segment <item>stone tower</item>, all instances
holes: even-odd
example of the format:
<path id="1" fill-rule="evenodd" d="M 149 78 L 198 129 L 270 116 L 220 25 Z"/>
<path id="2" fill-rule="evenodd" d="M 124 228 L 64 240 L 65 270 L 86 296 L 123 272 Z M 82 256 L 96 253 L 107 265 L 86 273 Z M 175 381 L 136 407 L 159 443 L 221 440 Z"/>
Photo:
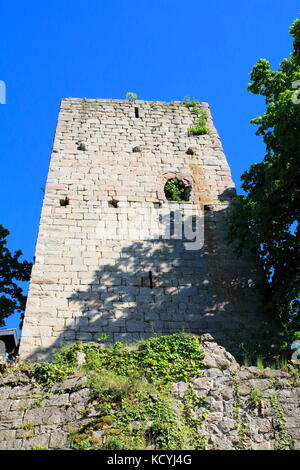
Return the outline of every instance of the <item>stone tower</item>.
<path id="1" fill-rule="evenodd" d="M 198 104 L 208 115 L 209 135 L 191 135 L 187 129 L 194 127 L 198 117 L 185 102 L 157 102 L 99 99 L 62 99 L 43 205 L 20 348 L 20 357 L 26 359 L 47 358 L 62 341 L 95 340 L 104 332 L 108 335 L 108 341 L 133 341 L 156 334 L 168 334 L 184 330 L 193 333 L 210 333 L 221 342 L 225 343 L 259 325 L 257 294 L 253 289 L 255 275 L 248 259 L 237 260 L 226 245 L 224 220 L 235 192 L 234 186 L 220 140 L 212 121 L 208 104 Z M 204 224 L 204 245 L 188 250 L 183 238 L 140 237 L 133 229 L 128 236 L 128 223 L 136 220 L 141 212 L 140 229 L 146 226 L 148 214 L 159 214 L 161 224 L 164 213 L 179 214 L 197 209 Z M 164 190 L 166 182 L 174 178 L 181 181 L 185 190 L 184 200 L 179 202 L 169 201 Z"/>

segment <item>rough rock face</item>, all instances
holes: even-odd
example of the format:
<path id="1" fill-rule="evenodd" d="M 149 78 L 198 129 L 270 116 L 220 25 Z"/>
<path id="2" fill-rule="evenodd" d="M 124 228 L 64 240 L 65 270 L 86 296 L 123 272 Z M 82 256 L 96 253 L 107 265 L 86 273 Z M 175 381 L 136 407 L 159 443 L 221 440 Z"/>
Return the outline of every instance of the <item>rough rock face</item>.
<path id="1" fill-rule="evenodd" d="M 202 345 L 206 354 L 206 368 L 202 376 L 195 379 L 192 384 L 197 394 L 203 396 L 202 405 L 194 412 L 199 416 L 203 416 L 202 424 L 198 428 L 198 432 L 205 438 L 205 449 L 229 450 L 238 449 L 261 450 L 286 449 L 300 450 L 300 418 L 299 414 L 300 396 L 300 385 L 292 371 L 261 369 L 254 367 L 240 367 L 233 357 L 223 348 L 216 344 L 210 335 L 202 335 Z M 92 391 L 87 386 L 87 378 L 79 376 L 70 378 L 47 389 L 33 383 L 28 383 L 28 378 L 23 372 L 13 372 L 0 378 L 0 449 L 71 449 L 71 444 L 68 437 L 71 430 L 77 429 L 97 416 L 98 411 L 92 407 Z M 173 385 L 173 395 L 180 400 L 184 399 L 190 384 L 178 382 Z M 101 439 L 101 431 L 96 431 L 97 437 Z"/>
<path id="2" fill-rule="evenodd" d="M 228 352 L 225 348 L 216 343 L 213 337 L 209 334 L 201 335 L 201 343 L 203 351 L 206 355 L 204 361 L 205 366 L 208 368 L 226 368 L 230 366 L 231 370 L 238 368 L 238 364 L 235 359 L 233 355 Z"/>

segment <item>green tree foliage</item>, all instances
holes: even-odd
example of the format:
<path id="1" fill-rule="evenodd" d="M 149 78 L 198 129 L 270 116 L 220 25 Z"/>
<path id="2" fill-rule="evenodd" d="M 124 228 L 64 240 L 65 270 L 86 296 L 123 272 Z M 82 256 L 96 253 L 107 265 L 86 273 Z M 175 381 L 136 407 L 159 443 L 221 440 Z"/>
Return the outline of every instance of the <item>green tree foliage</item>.
<path id="1" fill-rule="evenodd" d="M 264 114 L 250 121 L 258 126 L 256 134 L 263 137 L 266 148 L 266 153 L 262 162 L 253 164 L 241 177 L 246 195 L 238 196 L 234 203 L 232 212 L 228 220 L 229 235 L 228 241 L 235 244 L 235 249 L 240 255 L 244 248 L 250 249 L 257 254 L 264 275 L 266 300 L 270 309 L 280 320 L 285 329 L 291 332 L 299 329 L 300 309 L 300 268 L 299 245 L 300 227 L 299 222 L 300 200 L 300 56 L 300 19 L 296 19 L 289 31 L 294 38 L 293 50 L 288 59 L 284 59 L 276 71 L 270 70 L 270 62 L 261 58 L 254 66 L 250 75 L 251 79 L 248 89 L 251 93 L 265 96 L 266 108 Z"/>
<path id="2" fill-rule="evenodd" d="M 16 281 L 29 281 L 32 264 L 26 261 L 22 262 L 18 260 L 23 253 L 19 250 L 12 254 L 6 246 L 6 238 L 10 232 L 1 225 L 0 226 L 0 327 L 5 326 L 5 318 L 16 312 L 23 313 L 25 308 L 26 296 L 23 295 L 23 291 Z"/>

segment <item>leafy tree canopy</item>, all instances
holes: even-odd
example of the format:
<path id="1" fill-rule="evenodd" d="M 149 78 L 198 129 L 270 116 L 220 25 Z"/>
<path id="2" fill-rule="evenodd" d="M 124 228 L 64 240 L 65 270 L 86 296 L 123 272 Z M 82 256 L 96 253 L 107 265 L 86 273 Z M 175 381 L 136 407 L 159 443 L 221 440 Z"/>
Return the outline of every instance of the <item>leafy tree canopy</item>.
<path id="1" fill-rule="evenodd" d="M 265 280 L 265 289 L 267 304 L 276 315 L 287 330 L 294 333 L 299 330 L 300 310 L 300 264 L 299 249 L 300 227 L 299 223 L 300 203 L 300 19 L 296 19 L 289 31 L 294 40 L 293 51 L 288 58 L 282 61 L 278 70 L 272 71 L 267 60 L 261 59 L 255 64 L 250 75 L 251 81 L 248 87 L 248 91 L 265 97 L 266 108 L 264 114 L 250 121 L 258 126 L 256 134 L 262 136 L 266 147 L 266 153 L 262 162 L 253 164 L 242 176 L 242 187 L 246 194 L 237 197 L 233 205 L 233 209 L 228 221 L 228 241 L 235 244 L 236 251 L 239 255 L 246 247 L 258 255 Z"/>
<path id="2" fill-rule="evenodd" d="M 5 238 L 9 235 L 9 231 L 0 224 L 0 327 L 5 326 L 5 318 L 16 312 L 24 313 L 26 298 L 23 294 L 22 288 L 18 285 L 16 281 L 29 281 L 32 264 L 26 261 L 22 262 L 18 260 L 23 253 L 19 250 L 12 254 L 6 246 L 7 242 Z"/>

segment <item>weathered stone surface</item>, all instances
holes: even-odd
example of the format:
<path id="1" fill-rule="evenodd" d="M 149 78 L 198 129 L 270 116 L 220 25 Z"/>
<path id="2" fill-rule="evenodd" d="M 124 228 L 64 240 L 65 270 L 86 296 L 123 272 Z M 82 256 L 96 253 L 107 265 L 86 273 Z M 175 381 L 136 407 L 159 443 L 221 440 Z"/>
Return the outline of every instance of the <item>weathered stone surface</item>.
<path id="1" fill-rule="evenodd" d="M 67 433 L 60 431 L 55 431 L 50 434 L 49 448 L 54 449 L 60 449 L 65 448 L 69 446 Z"/>
<path id="2" fill-rule="evenodd" d="M 183 398 L 188 388 L 188 384 L 184 382 L 178 382 L 174 385 L 174 389 L 173 390 L 175 395 L 181 398 Z"/>
<path id="3" fill-rule="evenodd" d="M 57 383 L 57 384 L 53 386 L 53 390 L 56 391 L 64 390 L 65 391 L 75 391 L 75 390 L 83 388 L 87 383 L 87 378 L 84 376 L 78 376 L 80 377 L 76 377 L 68 379 L 61 383 Z"/>

